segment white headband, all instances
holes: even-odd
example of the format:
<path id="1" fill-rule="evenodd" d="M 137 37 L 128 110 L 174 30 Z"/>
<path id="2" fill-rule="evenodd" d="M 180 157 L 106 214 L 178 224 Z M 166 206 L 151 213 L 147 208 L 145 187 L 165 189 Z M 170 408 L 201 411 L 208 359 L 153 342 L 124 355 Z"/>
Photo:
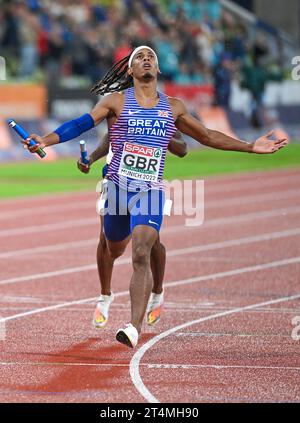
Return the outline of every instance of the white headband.
<path id="1" fill-rule="evenodd" d="M 128 64 L 128 67 L 131 67 L 134 56 L 141 50 L 147 48 L 145 49 L 149 49 L 155 56 L 156 62 L 158 67 L 158 59 L 156 54 L 154 50 L 148 46 L 139 46 L 131 53 Z"/>

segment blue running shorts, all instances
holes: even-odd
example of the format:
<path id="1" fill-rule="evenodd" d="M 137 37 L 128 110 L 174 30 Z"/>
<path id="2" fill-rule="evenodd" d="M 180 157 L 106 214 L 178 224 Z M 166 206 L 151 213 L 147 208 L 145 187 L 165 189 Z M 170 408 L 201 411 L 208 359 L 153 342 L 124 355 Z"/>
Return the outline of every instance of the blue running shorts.
<path id="1" fill-rule="evenodd" d="M 163 214 L 165 199 L 164 191 L 155 189 L 147 191 L 132 192 L 121 189 L 113 182 L 108 179 L 106 189 L 106 199 L 104 213 L 104 229 L 107 239 L 113 242 L 118 242 L 123 240 L 129 236 L 137 225 L 145 225 L 150 226 L 159 232 L 163 219 Z"/>

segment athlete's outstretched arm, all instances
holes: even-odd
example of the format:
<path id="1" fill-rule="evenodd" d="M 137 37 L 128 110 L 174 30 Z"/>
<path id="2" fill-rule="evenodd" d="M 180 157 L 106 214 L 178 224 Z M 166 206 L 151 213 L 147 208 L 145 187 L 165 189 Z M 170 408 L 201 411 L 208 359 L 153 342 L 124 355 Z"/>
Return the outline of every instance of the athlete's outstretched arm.
<path id="1" fill-rule="evenodd" d="M 202 125 L 200 121 L 193 117 L 187 110 L 183 103 L 177 99 L 172 99 L 172 105 L 173 113 L 176 118 L 175 125 L 180 131 L 193 138 L 200 143 L 210 147 L 223 150 L 227 150 L 244 152 L 262 154 L 273 153 L 288 144 L 287 140 L 283 138 L 276 140 L 268 139 L 273 133 L 273 131 L 259 138 L 253 143 L 248 143 L 228 136 L 218 131 L 208 129 Z"/>
<path id="2" fill-rule="evenodd" d="M 45 148 L 49 146 L 68 141 L 79 136 L 84 132 L 85 132 L 97 125 L 109 116 L 114 115 L 117 109 L 116 108 L 121 96 L 117 93 L 114 93 L 102 98 L 95 106 L 90 113 L 87 113 L 76 119 L 66 122 L 54 131 L 48 134 L 41 136 L 32 133 L 27 140 L 22 141 L 25 146 L 33 153 L 39 148 Z M 37 142 L 35 146 L 30 147 L 29 142 L 30 138 Z"/>
<path id="3" fill-rule="evenodd" d="M 181 158 L 185 157 L 187 153 L 187 146 L 186 142 L 182 139 L 182 135 L 181 135 L 180 131 L 177 131 L 169 143 L 168 148 L 169 152 Z"/>

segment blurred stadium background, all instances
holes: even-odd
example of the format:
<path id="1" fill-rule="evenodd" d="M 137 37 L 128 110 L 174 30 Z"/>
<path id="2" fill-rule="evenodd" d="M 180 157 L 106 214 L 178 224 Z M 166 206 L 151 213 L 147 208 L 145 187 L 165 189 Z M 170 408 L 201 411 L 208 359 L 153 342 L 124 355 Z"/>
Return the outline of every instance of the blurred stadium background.
<path id="1" fill-rule="evenodd" d="M 280 134 L 287 134 L 295 148 L 299 140 L 300 126 L 300 82 L 292 79 L 292 58 L 300 55 L 300 2 L 296 0 L 242 0 L 238 1 L 220 0 L 84 0 L 80 1 L 66 0 L 0 0 L 0 54 L 6 61 L 6 78 L 0 81 L 0 164 L 35 159 L 23 150 L 17 137 L 7 126 L 6 119 L 12 117 L 19 121 L 29 132 L 42 134 L 53 130 L 63 121 L 71 119 L 89 111 L 98 98 L 88 93 L 93 83 L 99 79 L 113 63 L 129 53 L 137 45 L 146 44 L 152 46 L 157 52 L 162 73 L 159 84 L 159 89 L 184 100 L 191 112 L 202 120 L 206 126 L 230 133 L 246 140 L 252 140 L 267 130 L 274 129 Z M 48 160 L 79 155 L 78 142 L 69 142 L 53 149 L 48 154 Z M 95 147 L 99 139 L 106 131 L 106 123 L 84 135 L 90 151 Z M 201 146 L 188 138 L 187 143 L 192 150 Z M 296 164 L 295 152 L 299 153 L 299 149 L 293 149 L 291 156 L 292 164 Z M 13 177 L 15 170 L 10 175 L 6 166 L 6 172 L 0 171 L 1 178 L 6 175 Z M 57 170 L 62 173 L 63 165 Z"/>

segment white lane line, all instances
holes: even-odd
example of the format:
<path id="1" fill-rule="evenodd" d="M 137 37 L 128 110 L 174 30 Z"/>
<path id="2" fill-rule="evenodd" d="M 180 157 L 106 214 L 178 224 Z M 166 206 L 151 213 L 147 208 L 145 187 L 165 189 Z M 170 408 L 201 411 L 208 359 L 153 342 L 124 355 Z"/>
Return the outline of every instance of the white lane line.
<path id="1" fill-rule="evenodd" d="M 262 370 L 281 370 L 285 371 L 289 370 L 294 371 L 300 371 L 300 367 L 271 366 L 254 366 L 224 365 L 202 365 L 172 364 L 141 363 L 140 362 L 140 366 L 149 369 L 182 369 L 186 370 L 195 369 L 200 369 L 205 368 L 218 370 L 237 369 Z M 50 366 L 73 367 L 122 367 L 129 368 L 130 364 L 128 363 L 97 363 L 75 362 L 24 362 L 21 361 L 17 362 L 0 362 L 0 366 Z"/>
<path id="2" fill-rule="evenodd" d="M 300 371 L 300 367 L 273 366 L 262 366 L 240 365 L 219 365 L 215 364 L 205 365 L 197 364 L 193 365 L 185 364 L 154 364 L 140 363 L 140 366 L 144 367 L 148 367 L 150 369 L 189 369 L 195 369 L 210 368 L 218 370 L 236 369 L 265 370 L 285 370 Z"/>
<path id="3" fill-rule="evenodd" d="M 236 239 L 198 246 L 189 247 L 182 249 L 168 251 L 168 256 L 174 256 L 182 254 L 188 254 L 191 252 L 195 252 L 206 251 L 248 243 L 275 239 L 283 237 L 294 236 L 300 234 L 300 228 L 295 228 L 287 230 L 269 233 Z M 98 238 L 85 240 L 44 246 L 11 251 L 0 253 L 0 259 L 15 257 L 21 255 L 35 255 L 39 253 L 45 253 L 49 252 L 73 249 L 91 245 L 95 246 L 98 241 Z"/>
<path id="4" fill-rule="evenodd" d="M 0 281 L 0 285 L 11 284 L 15 283 L 32 281 L 40 279 L 49 278 L 57 276 L 65 275 L 75 273 L 87 271 L 94 270 L 97 268 L 96 264 L 89 264 L 91 265 L 87 265 L 78 267 L 74 267 L 61 270 L 42 273 L 27 275 L 27 276 L 12 278 Z"/>
<path id="5" fill-rule="evenodd" d="M 95 246 L 99 239 L 100 238 L 93 238 L 95 239 L 90 239 L 78 241 L 69 242 L 43 246 L 23 249 L 15 250 L 11 250 L 0 254 L 0 259 L 5 259 L 13 257 L 21 256 L 30 254 L 31 255 L 35 255 L 41 253 L 46 253 L 50 252 L 66 250 L 80 248 L 87 246 L 91 246 L 91 245 Z"/>
<path id="6" fill-rule="evenodd" d="M 0 204 L 6 206 L 12 206 L 14 209 L 23 203 L 28 204 L 28 202 L 40 204 L 42 201 L 46 201 L 50 200 L 52 204 L 52 202 L 56 202 L 62 200 L 66 205 L 65 200 L 70 200 L 72 203 L 76 198 L 76 202 L 79 198 L 81 201 L 87 197 L 90 199 L 91 195 L 91 190 L 82 190 L 82 191 L 51 193 L 46 193 L 33 195 L 29 195 L 13 198 L 5 199 L 1 200 Z M 285 178 L 289 175 L 281 175 Z M 289 176 L 293 177 L 293 173 Z M 279 174 L 278 176 L 280 179 L 281 177 Z M 36 208 L 34 206 L 32 209 Z"/>
<path id="7" fill-rule="evenodd" d="M 11 229 L 3 230 L 0 231 L 0 237 L 5 237 L 10 236 L 30 234 L 35 233 L 39 233 L 51 231 L 62 230 L 73 227 L 81 227 L 95 225 L 99 224 L 99 220 L 96 215 L 94 218 L 90 218 L 71 220 L 66 220 L 62 222 L 42 225 L 36 225 L 27 227 Z"/>
<path id="8" fill-rule="evenodd" d="M 221 202 L 223 207 L 225 206 L 244 205 L 251 203 L 256 203 L 275 200 L 278 201 L 295 197 L 299 194 L 299 189 L 292 189 L 276 193 L 273 192 L 246 196 L 231 197 L 226 199 L 221 199 L 209 201 L 205 201 L 205 208 L 210 209 L 219 208 Z M 24 209 L 5 212 L 0 213 L 0 220 L 10 220 L 19 217 L 31 216 L 45 213 L 46 214 L 57 213 L 74 210 L 82 210 L 86 209 L 91 210 L 95 209 L 95 206 L 97 198 L 95 197 L 94 201 L 88 201 L 79 203 L 75 200 L 70 204 L 64 204 L 52 206 L 44 206 L 32 208 L 24 208 Z M 191 195 L 194 190 L 187 190 Z M 186 190 L 184 194 L 187 195 Z"/>
<path id="9" fill-rule="evenodd" d="M 280 218 L 285 217 L 288 215 L 299 214 L 300 210 L 300 206 L 295 206 L 297 207 L 284 208 L 269 210 L 266 211 L 254 212 L 246 214 L 240 214 L 226 217 L 222 218 L 218 218 L 209 220 L 204 220 L 203 225 L 199 226 L 188 227 L 184 225 L 179 225 L 173 226 L 163 227 L 161 231 L 164 234 L 177 233 L 182 231 L 186 231 L 192 230 L 194 231 L 206 229 L 212 227 L 217 227 L 222 225 L 234 223 L 238 223 L 250 221 L 258 219 L 263 219 L 276 217 Z M 220 203 L 220 207 L 222 206 Z"/>
<path id="10" fill-rule="evenodd" d="M 5 258 L 15 257 L 19 255 L 33 254 L 50 252 L 73 248 L 81 248 L 81 247 L 95 244 L 99 240 L 96 238 L 86 240 L 69 242 L 38 247 L 17 250 L 13 250 L 2 253 L 0 253 L 0 259 Z M 217 219 L 209 221 L 205 223 L 205 227 L 212 226 L 212 223 L 219 225 L 220 223 L 224 224 L 224 218 L 220 218 L 222 219 Z M 163 229 L 165 233 L 169 229 L 173 230 L 168 232 L 174 233 L 174 227 L 168 227 Z M 233 217 L 239 219 L 240 215 Z M 256 217 L 251 214 L 250 218 Z M 65 225 L 60 224 L 60 229 L 63 225 L 65 228 Z M 249 217 L 249 213 L 248 215 L 243 215 Z M 234 219 L 231 216 L 230 219 Z M 175 226 L 176 229 L 179 226 Z"/>
<path id="11" fill-rule="evenodd" d="M 282 338 L 286 338 L 291 339 L 291 335 L 289 334 L 275 333 L 267 333 L 267 334 L 259 332 L 255 333 L 209 333 L 193 332 L 183 333 L 179 332 L 173 336 L 179 337 L 198 338 L 198 337 L 213 338 L 227 337 L 234 338 L 261 338 L 259 339 L 266 338 L 275 338 L 273 337 Z M 248 313 L 260 313 L 259 309 L 254 309 L 256 310 L 252 310 L 245 312 Z M 215 312 L 218 309 L 214 309 Z M 229 310 L 227 309 L 223 309 L 227 311 Z"/>
<path id="12" fill-rule="evenodd" d="M 300 234 L 300 228 L 295 228 L 283 231 L 279 231 L 252 236 L 235 239 L 208 244 L 199 246 L 189 247 L 182 249 L 171 250 L 167 253 L 168 257 L 187 254 L 207 251 L 214 250 L 231 247 L 243 245 L 257 242 L 266 241 L 288 237 L 292 236 L 296 236 Z"/>
<path id="13" fill-rule="evenodd" d="M 98 237 L 93 239 L 89 239 L 85 240 L 68 242 L 59 244 L 48 245 L 39 247 L 21 249 L 19 250 L 13 250 L 7 251 L 3 253 L 0 253 L 0 259 L 4 258 L 15 257 L 19 255 L 45 253 L 53 251 L 58 251 L 66 249 L 75 248 L 79 248 L 90 245 L 94 245 L 98 240 Z M 230 217 L 233 221 L 241 215 Z M 173 226 L 165 228 L 167 230 L 173 230 Z M 207 222 L 206 226 L 210 224 L 213 220 Z M 218 224 L 220 219 L 215 219 Z M 176 224 L 175 229 L 176 227 L 176 231 L 178 227 Z M 250 218 L 253 218 L 252 214 Z M 276 239 L 276 234 L 275 237 Z"/>
<path id="14" fill-rule="evenodd" d="M 34 297 L 19 296 L 11 295 L 2 295 L 0 298 L 0 304 L 5 303 L 34 303 L 49 302 L 40 298 Z"/>
<path id="15" fill-rule="evenodd" d="M 163 287 L 168 288 L 175 286 L 185 285 L 189 284 L 202 282 L 207 281 L 212 279 L 214 280 L 230 276 L 233 276 L 245 273 L 256 271 L 265 270 L 278 267 L 287 265 L 300 263 L 300 256 L 278 261 L 270 262 L 248 267 L 236 269 L 229 271 L 211 274 L 198 277 L 191 278 L 165 283 Z M 62 308 L 80 304 L 88 303 L 97 300 L 97 297 L 91 297 L 93 298 L 88 298 L 74 301 L 66 302 L 47 307 L 45 307 L 14 315 L 0 318 L 0 323 L 2 323 L 22 317 L 24 317 L 48 311 L 56 310 Z M 115 292 L 115 297 L 120 297 L 125 295 L 129 295 L 128 290 L 116 293 Z"/>
<path id="16" fill-rule="evenodd" d="M 267 193 L 245 196 L 239 196 L 232 198 L 232 196 L 228 196 L 230 197 L 225 199 L 220 199 L 209 201 L 205 201 L 205 209 L 212 209 L 227 206 L 244 205 L 269 201 L 276 201 L 285 200 L 291 198 L 297 198 L 299 195 L 299 188 L 291 190 L 287 190 L 279 193 L 270 192 L 272 193 Z"/>
<path id="17" fill-rule="evenodd" d="M 0 366 L 8 366 L 12 365 L 14 366 L 16 365 L 25 366 L 23 365 L 30 366 L 76 366 L 74 367 L 81 366 L 104 367 L 124 367 L 128 368 L 129 367 L 129 363 L 123 363 L 125 364 L 119 363 L 93 363 L 69 362 L 71 363 L 65 362 L 25 362 L 19 361 L 21 362 L 0 362 Z"/>
<path id="18" fill-rule="evenodd" d="M 259 178 L 260 180 L 260 188 L 272 186 L 288 182 L 295 182 L 299 174 L 296 170 L 282 175 L 274 172 L 274 176 L 268 172 L 258 172 L 244 173 L 236 175 L 231 175 L 231 182 L 227 182 L 230 175 L 226 175 L 225 179 L 222 177 L 211 178 L 213 177 L 205 177 L 205 183 L 207 184 L 209 193 L 215 193 L 239 189 L 241 188 L 253 187 L 253 180 Z M 21 203 L 26 203 L 36 201 L 38 205 L 41 201 L 50 199 L 52 202 L 63 200 L 62 204 L 58 203 L 55 207 L 58 209 L 63 209 L 79 201 L 82 201 L 83 197 L 85 202 L 93 202 L 92 194 L 97 194 L 90 191 L 82 191 L 79 193 L 74 192 L 29 196 L 3 200 L 0 203 L 5 206 L 10 205 L 15 209 L 11 213 L 19 213 L 15 210 L 19 205 Z M 22 207 L 25 213 L 31 214 L 36 211 L 44 212 L 46 206 L 41 206 L 37 205 L 32 207 Z M 0 218 L 5 215 L 10 211 L 6 211 L 0 214 Z"/>
<path id="19" fill-rule="evenodd" d="M 295 207 L 275 209 L 276 210 L 257 212 L 246 214 L 230 216 L 225 218 L 212 219 L 204 223 L 205 228 L 209 227 L 218 226 L 224 224 L 229 224 L 235 222 L 239 222 L 262 218 L 286 216 L 288 214 L 296 214 L 300 212 L 300 206 Z M 0 236 L 17 235 L 20 230 L 23 234 L 27 233 L 52 231 L 60 229 L 63 229 L 74 226 L 78 227 L 94 225 L 98 225 L 97 219 L 83 219 L 55 224 L 50 224 L 17 229 L 0 231 Z M 162 233 L 170 233 L 189 229 L 188 227 L 181 225 L 174 225 L 162 229 Z M 193 227 L 193 231 L 202 228 L 203 226 Z M 51 248 L 51 246 L 47 246 L 39 248 Z"/>
<path id="20" fill-rule="evenodd" d="M 259 182 L 259 188 L 267 188 L 269 187 L 274 188 L 274 186 L 283 184 L 291 182 L 299 181 L 299 172 L 295 172 L 293 175 L 278 177 L 271 178 L 265 179 L 265 175 L 261 175 L 257 176 L 254 174 L 252 174 L 252 178 L 250 180 L 228 183 L 220 181 L 216 181 L 216 184 L 213 186 L 210 185 L 211 181 L 208 180 L 208 187 L 207 189 L 210 194 L 229 192 L 231 193 L 235 191 L 244 190 L 248 188 L 253 188 L 255 182 L 257 185 L 257 180 L 255 181 L 256 177 L 260 179 Z M 205 179 L 204 177 L 200 179 Z"/>
<path id="21" fill-rule="evenodd" d="M 275 232 L 254 236 L 241 238 L 225 241 L 180 249 L 171 250 L 167 252 L 167 257 L 172 257 L 190 254 L 190 253 L 194 254 L 201 252 L 215 250 L 225 248 L 238 246 L 257 242 L 273 240 L 292 236 L 296 236 L 300 234 L 300 228 L 297 228 L 279 232 Z M 97 264 L 88 264 L 90 265 L 81 266 L 59 270 L 57 271 L 41 273 L 18 277 L 0 280 L 0 285 L 24 282 L 41 279 L 68 274 L 93 270 L 97 268 Z M 116 261 L 114 265 L 120 265 L 131 264 L 131 257 L 126 258 L 122 258 Z"/>
<path id="22" fill-rule="evenodd" d="M 49 215 L 51 213 L 59 213 L 72 210 L 82 210 L 86 209 L 93 210 L 93 206 L 96 207 L 96 197 L 94 203 L 92 201 L 88 202 L 83 202 L 79 203 L 75 200 L 70 204 L 64 204 L 52 206 L 45 206 L 30 208 L 24 208 L 24 209 L 5 212 L 0 213 L 0 220 L 6 220 L 13 219 L 19 217 L 23 218 L 26 216 L 31 216 L 39 214 L 45 214 Z"/>
<path id="23" fill-rule="evenodd" d="M 203 281 L 213 279 L 217 279 L 225 277 L 238 275 L 254 271 L 266 270 L 272 268 L 291 264 L 295 264 L 300 263 L 300 255 L 299 257 L 295 257 L 278 261 L 271 262 L 263 264 L 257 265 L 236 269 L 231 270 L 218 273 L 191 278 L 185 280 L 185 284 Z M 170 287 L 182 285 L 181 281 L 177 281 L 173 282 L 169 282 L 166 286 Z"/>
<path id="24" fill-rule="evenodd" d="M 51 311 L 74 305 L 87 303 L 98 300 L 97 299 L 97 297 L 92 297 L 94 298 L 89 298 L 75 301 L 67 302 L 62 303 L 51 306 L 35 309 L 28 311 L 29 312 L 19 313 L 14 315 L 1 318 L 0 319 L 0 323 L 2 323 L 24 317 L 48 311 Z M 127 293 L 129 292 L 126 291 L 115 294 L 116 295 L 120 296 L 122 295 L 129 294 Z"/>
<path id="25" fill-rule="evenodd" d="M 130 375 L 133 383 L 140 395 L 150 403 L 158 403 L 160 402 L 147 388 L 144 384 L 140 375 L 139 368 L 141 359 L 143 358 L 144 354 L 158 342 L 172 334 L 182 329 L 185 329 L 190 326 L 202 323 L 206 321 L 211 320 L 246 311 L 255 308 L 287 301 L 295 300 L 300 298 L 300 293 L 295 295 L 280 298 L 264 302 L 236 308 L 235 309 L 211 315 L 176 326 L 164 332 L 163 332 L 151 339 L 139 348 L 132 358 L 130 364 Z M 298 256 L 298 262 L 300 259 Z"/>
<path id="26" fill-rule="evenodd" d="M 61 230 L 73 227 L 81 227 L 99 225 L 99 220 L 95 213 L 95 217 L 91 218 L 68 220 L 62 222 L 31 226 L 0 230 L 0 237 L 5 237 L 52 231 Z M 245 214 L 239 214 L 222 218 L 213 219 L 204 222 L 205 229 L 207 227 L 219 226 L 219 225 L 237 221 L 240 222 L 247 220 L 272 217 L 280 215 L 285 216 L 287 213 L 292 214 L 297 214 L 300 210 L 300 205 L 295 207 L 281 208 L 256 212 Z M 167 227 L 163 227 L 162 232 L 165 233 L 169 233 L 173 231 L 178 231 L 187 230 L 190 228 L 180 224 Z M 203 227 L 203 226 L 193 226 L 193 231 Z M 221 200 L 218 208 L 222 207 L 222 204 Z"/>

